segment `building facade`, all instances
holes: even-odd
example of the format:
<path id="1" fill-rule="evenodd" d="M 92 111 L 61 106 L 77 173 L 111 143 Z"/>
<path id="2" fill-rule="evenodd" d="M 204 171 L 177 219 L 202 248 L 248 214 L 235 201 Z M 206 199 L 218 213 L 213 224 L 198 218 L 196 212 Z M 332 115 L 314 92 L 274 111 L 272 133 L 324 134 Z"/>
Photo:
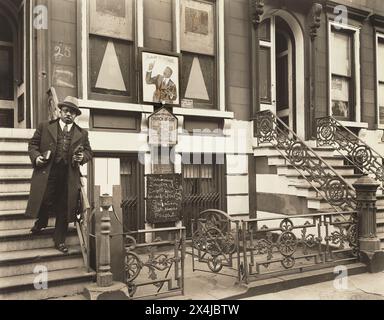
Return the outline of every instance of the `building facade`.
<path id="1" fill-rule="evenodd" d="M 69 95 L 78 97 L 82 112 L 78 125 L 88 130 L 95 157 L 93 163 L 83 170 L 88 179 L 88 190 L 99 184 L 102 192 L 112 193 L 112 185 L 121 185 L 124 230 L 131 230 L 155 227 L 146 220 L 146 176 L 153 173 L 168 172 L 181 174 L 183 189 L 183 223 L 189 228 L 192 218 L 205 208 L 221 209 L 236 217 L 255 217 L 258 212 L 295 214 L 306 210 L 296 195 L 274 178 L 263 157 L 256 157 L 257 142 L 254 136 L 254 118 L 261 110 L 271 110 L 300 138 L 311 144 L 316 139 L 316 118 L 332 116 L 377 149 L 381 151 L 384 123 L 384 6 L 381 0 L 352 0 L 348 1 L 276 0 L 255 1 L 241 0 L 116 0 L 112 1 L 40 0 L 22 1 L 0 0 L 0 83 L 0 127 L 32 130 L 41 121 L 54 118 L 56 97 L 60 101 Z M 148 143 L 150 115 L 160 107 L 148 101 L 155 87 L 146 81 L 146 75 L 150 70 L 145 51 L 153 61 L 159 56 L 176 58 L 172 79 L 177 82 L 177 95 L 168 108 L 177 118 L 178 141 L 171 153 L 173 161 L 169 164 L 158 163 L 158 151 Z M 152 72 L 164 72 L 154 64 Z"/>

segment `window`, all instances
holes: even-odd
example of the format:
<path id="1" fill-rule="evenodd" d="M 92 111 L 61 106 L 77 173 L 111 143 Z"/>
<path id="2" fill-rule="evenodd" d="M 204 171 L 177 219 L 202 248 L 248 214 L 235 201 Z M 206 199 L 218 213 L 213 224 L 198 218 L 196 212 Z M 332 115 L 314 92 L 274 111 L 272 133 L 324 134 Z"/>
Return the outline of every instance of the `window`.
<path id="1" fill-rule="evenodd" d="M 181 25 L 180 36 L 182 57 L 181 76 L 181 105 L 197 108 L 201 108 L 218 109 L 217 96 L 217 68 L 216 27 L 216 1 L 181 0 Z"/>
<path id="2" fill-rule="evenodd" d="M 0 84 L 1 82 L 0 89 L 0 100 L 14 100 L 13 83 L 13 50 L 12 46 L 6 44 L 2 45 L 0 41 Z"/>
<path id="3" fill-rule="evenodd" d="M 6 19 L 0 16 L 0 100 L 14 100 L 14 91 L 13 60 L 13 42 L 12 35 L 13 33 Z"/>
<path id="4" fill-rule="evenodd" d="M 271 54 L 273 49 L 273 45 L 271 35 L 271 19 L 265 19 L 260 25 L 258 29 L 260 41 L 259 60 L 259 86 L 260 102 L 263 104 L 272 104 L 272 90 L 271 67 L 272 69 L 271 60 Z"/>
<path id="5" fill-rule="evenodd" d="M 359 67 L 360 62 L 358 53 L 359 47 L 358 40 L 359 30 L 351 27 L 346 27 L 331 23 L 330 28 L 329 48 L 330 54 L 329 58 L 330 66 L 330 114 L 337 119 L 344 121 L 360 122 L 360 86 L 358 85 L 360 80 Z"/>
<path id="6" fill-rule="evenodd" d="M 114 100 L 125 102 L 130 102 L 134 99 L 135 86 L 134 51 L 135 53 L 134 20 L 134 0 L 89 0 L 89 89 L 91 98 L 96 99 Z"/>
<path id="7" fill-rule="evenodd" d="M 333 29 L 331 36 L 331 45 L 334 50 L 335 54 L 332 57 L 332 66 L 331 70 L 332 74 L 332 86 L 331 90 L 332 104 L 332 115 L 336 118 L 343 120 L 352 120 L 353 114 L 353 98 L 351 94 L 353 88 L 352 65 L 352 38 L 351 34 L 343 32 L 338 32 Z"/>
<path id="8" fill-rule="evenodd" d="M 377 93 L 378 99 L 377 97 L 378 105 L 378 113 L 379 125 L 384 125 L 384 34 L 379 34 L 381 35 L 377 35 Z"/>

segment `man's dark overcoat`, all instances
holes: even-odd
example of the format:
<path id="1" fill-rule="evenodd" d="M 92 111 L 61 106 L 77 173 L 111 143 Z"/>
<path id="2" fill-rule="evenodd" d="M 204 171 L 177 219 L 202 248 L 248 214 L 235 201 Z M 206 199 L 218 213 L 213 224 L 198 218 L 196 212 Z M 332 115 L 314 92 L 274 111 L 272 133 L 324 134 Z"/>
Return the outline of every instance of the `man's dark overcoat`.
<path id="1" fill-rule="evenodd" d="M 33 218 L 38 218 L 49 176 L 55 157 L 57 145 L 57 137 L 58 133 L 59 119 L 58 120 L 42 122 L 38 127 L 29 143 L 28 150 L 30 158 L 34 168 L 31 184 L 30 194 L 26 211 L 26 215 Z M 82 129 L 74 123 L 72 129 L 74 130 L 69 152 L 68 177 L 68 222 L 73 222 L 75 215 L 79 193 L 81 187 L 80 180 L 80 172 L 79 165 L 72 165 L 72 159 L 75 149 L 81 145 L 84 149 L 84 158 L 80 165 L 84 164 L 92 159 L 92 152 L 88 137 L 88 132 Z M 52 152 L 49 163 L 42 167 L 36 168 L 36 158 L 48 150 Z"/>

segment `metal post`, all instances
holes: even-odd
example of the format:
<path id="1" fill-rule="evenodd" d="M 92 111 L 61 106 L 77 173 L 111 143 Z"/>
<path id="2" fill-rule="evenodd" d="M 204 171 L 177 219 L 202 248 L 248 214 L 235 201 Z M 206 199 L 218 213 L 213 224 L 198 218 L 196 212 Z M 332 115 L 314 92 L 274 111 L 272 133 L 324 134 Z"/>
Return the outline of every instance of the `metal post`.
<path id="1" fill-rule="evenodd" d="M 109 194 L 105 194 L 100 197 L 100 207 L 102 208 L 101 225 L 101 235 L 99 257 L 99 267 L 97 275 L 97 285 L 100 287 L 110 287 L 113 283 L 113 276 L 111 272 L 110 257 L 110 239 L 109 237 L 111 229 L 111 219 L 109 213 L 109 209 L 112 205 L 112 198 Z"/>
<path id="2" fill-rule="evenodd" d="M 376 213 L 377 209 L 376 204 L 376 195 L 377 189 L 380 184 L 378 183 L 367 175 L 365 175 L 356 181 L 353 185 L 356 190 L 357 195 L 358 227 L 358 236 L 360 255 L 360 260 L 368 265 L 369 271 L 373 273 L 383 271 L 384 269 L 384 252 L 380 250 L 381 246 L 380 240 L 377 236 L 376 229 Z"/>

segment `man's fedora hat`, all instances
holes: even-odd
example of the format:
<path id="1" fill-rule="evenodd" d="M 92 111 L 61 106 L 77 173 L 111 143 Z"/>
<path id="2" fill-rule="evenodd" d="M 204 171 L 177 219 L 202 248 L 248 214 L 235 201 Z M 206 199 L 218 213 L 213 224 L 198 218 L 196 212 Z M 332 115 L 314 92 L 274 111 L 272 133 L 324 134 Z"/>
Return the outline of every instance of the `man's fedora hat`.
<path id="1" fill-rule="evenodd" d="M 81 115 L 81 111 L 79 108 L 78 103 L 78 99 L 74 97 L 70 96 L 67 96 L 64 101 L 58 104 L 58 108 L 61 110 L 64 106 L 72 109 L 76 112 L 77 116 Z"/>

